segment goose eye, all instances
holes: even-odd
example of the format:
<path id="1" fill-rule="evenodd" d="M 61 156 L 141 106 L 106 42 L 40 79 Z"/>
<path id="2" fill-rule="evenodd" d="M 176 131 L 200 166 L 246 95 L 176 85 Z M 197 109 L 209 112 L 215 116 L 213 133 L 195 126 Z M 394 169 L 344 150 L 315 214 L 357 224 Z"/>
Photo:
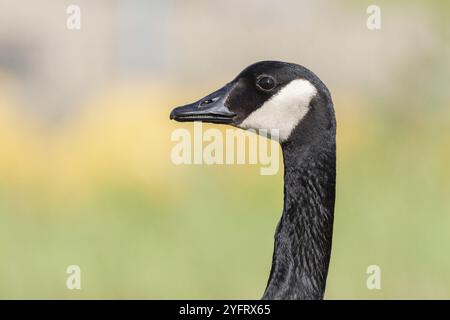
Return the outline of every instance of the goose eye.
<path id="1" fill-rule="evenodd" d="M 273 77 L 269 76 L 263 76 L 257 80 L 257 86 L 261 89 L 265 91 L 269 91 L 275 88 L 276 84 L 276 83 Z"/>

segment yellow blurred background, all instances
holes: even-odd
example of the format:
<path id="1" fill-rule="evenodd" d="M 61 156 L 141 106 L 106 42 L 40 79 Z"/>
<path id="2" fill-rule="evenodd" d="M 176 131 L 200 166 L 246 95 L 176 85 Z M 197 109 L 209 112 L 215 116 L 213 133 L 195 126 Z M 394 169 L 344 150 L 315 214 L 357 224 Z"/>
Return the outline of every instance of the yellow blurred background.
<path id="1" fill-rule="evenodd" d="M 128 298 L 260 299 L 270 271 L 275 226 L 282 212 L 282 171 L 276 176 L 260 176 L 258 165 L 172 165 L 170 135 L 176 127 L 192 129 L 192 124 L 176 124 L 167 118 L 172 107 L 194 101 L 226 83 L 248 64 L 265 59 L 295 62 L 310 68 L 326 83 L 332 93 L 338 120 L 338 173 L 333 250 L 326 295 L 328 299 L 450 298 L 450 153 L 449 73 L 450 69 L 450 4 L 445 1 L 377 1 L 382 16 L 381 30 L 369 30 L 366 25 L 368 1 L 274 1 L 264 0 L 236 1 L 164 1 L 122 0 L 76 1 L 42 0 L 38 2 L 0 0 L 0 289 L 0 298 Z M 66 7 L 75 3 L 81 8 L 81 30 L 66 29 Z M 382 271 L 382 290 L 367 290 L 367 266 L 379 265 Z M 80 265 L 82 290 L 66 289 L 66 267 Z"/>

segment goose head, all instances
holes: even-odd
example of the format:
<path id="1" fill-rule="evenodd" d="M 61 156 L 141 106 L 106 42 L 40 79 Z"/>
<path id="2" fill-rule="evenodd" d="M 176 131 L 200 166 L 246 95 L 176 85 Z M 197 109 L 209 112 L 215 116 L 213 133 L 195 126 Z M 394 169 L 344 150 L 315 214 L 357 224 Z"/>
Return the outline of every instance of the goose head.
<path id="1" fill-rule="evenodd" d="M 285 186 L 283 213 L 276 230 L 272 267 L 263 299 L 323 299 L 331 251 L 331 246 L 335 196 L 335 136 L 336 126 L 333 105 L 329 91 L 319 78 L 311 71 L 297 64 L 273 61 L 263 61 L 252 65 L 243 70 L 237 77 L 218 90 L 191 104 L 175 108 L 170 114 L 170 118 L 179 121 L 197 121 L 226 124 L 244 129 L 263 130 L 267 133 L 277 129 L 277 136 L 283 151 L 285 166 L 284 182 Z"/>
<path id="2" fill-rule="evenodd" d="M 335 128 L 334 114 L 330 95 L 326 87 L 314 73 L 302 66 L 296 64 L 276 61 L 263 61 L 251 65 L 238 74 L 236 78 L 218 90 L 193 103 L 175 108 L 170 115 L 170 119 L 182 122 L 189 121 L 197 121 L 232 125 L 243 129 L 262 130 L 278 130 L 278 138 L 281 143 L 292 140 L 297 131 L 303 131 L 303 135 L 316 136 L 318 132 Z"/>

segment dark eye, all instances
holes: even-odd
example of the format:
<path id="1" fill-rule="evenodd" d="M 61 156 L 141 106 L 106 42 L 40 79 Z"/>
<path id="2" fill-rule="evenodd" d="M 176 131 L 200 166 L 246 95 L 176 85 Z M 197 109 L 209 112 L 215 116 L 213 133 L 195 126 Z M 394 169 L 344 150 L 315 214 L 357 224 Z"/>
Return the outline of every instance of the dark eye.
<path id="1" fill-rule="evenodd" d="M 276 84 L 276 83 L 273 77 L 269 76 L 261 76 L 257 81 L 257 86 L 263 90 L 268 91 L 269 91 L 275 88 Z"/>

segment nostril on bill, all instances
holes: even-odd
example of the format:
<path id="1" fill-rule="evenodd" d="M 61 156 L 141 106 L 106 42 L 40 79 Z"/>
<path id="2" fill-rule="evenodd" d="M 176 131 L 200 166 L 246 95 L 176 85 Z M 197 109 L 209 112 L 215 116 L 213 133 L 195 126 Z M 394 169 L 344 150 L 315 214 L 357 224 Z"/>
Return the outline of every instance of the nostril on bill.
<path id="1" fill-rule="evenodd" d="M 216 101 L 219 98 L 213 98 L 211 99 L 207 99 L 203 100 L 200 104 L 200 106 L 204 106 L 212 103 Z"/>

